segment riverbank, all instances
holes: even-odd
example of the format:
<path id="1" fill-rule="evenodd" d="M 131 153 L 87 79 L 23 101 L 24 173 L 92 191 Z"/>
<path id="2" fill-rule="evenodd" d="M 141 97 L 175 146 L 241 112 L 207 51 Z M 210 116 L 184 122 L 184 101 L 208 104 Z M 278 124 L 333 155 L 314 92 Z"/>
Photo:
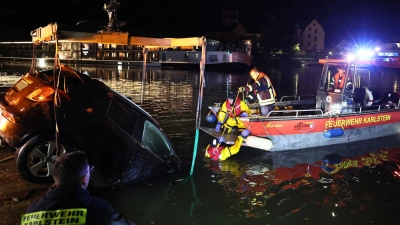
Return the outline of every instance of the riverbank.
<path id="1" fill-rule="evenodd" d="M 20 176 L 16 168 L 14 161 L 14 150 L 4 147 L 0 147 L 0 218 L 1 224 L 14 225 L 20 224 L 21 215 L 25 213 L 25 211 L 32 201 L 36 200 L 44 195 L 51 184 L 33 184 L 26 181 Z"/>

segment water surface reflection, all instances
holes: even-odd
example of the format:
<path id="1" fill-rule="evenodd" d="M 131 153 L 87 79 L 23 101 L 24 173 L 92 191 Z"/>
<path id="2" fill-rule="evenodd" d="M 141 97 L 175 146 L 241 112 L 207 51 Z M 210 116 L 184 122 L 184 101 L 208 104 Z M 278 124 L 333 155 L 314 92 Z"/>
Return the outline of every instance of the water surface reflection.
<path id="1" fill-rule="evenodd" d="M 214 162 L 204 157 L 204 149 L 212 139 L 201 131 L 193 176 L 189 177 L 191 167 L 195 132 L 195 122 L 199 82 L 199 71 L 162 70 L 155 68 L 148 68 L 143 79 L 143 68 L 96 67 L 74 66 L 74 68 L 102 81 L 141 106 L 160 122 L 161 126 L 171 139 L 176 151 L 184 163 L 181 171 L 170 176 L 162 177 L 132 186 L 111 191 L 101 190 L 90 190 L 95 194 L 107 199 L 119 210 L 138 224 L 174 225 L 179 224 L 211 225 L 216 224 L 398 224 L 397 214 L 400 210 L 400 186 L 399 182 L 400 136 L 395 136 L 342 145 L 306 149 L 294 151 L 270 152 L 243 147 L 239 153 L 222 162 Z M 312 95 L 319 81 L 320 67 L 278 67 L 262 64 L 260 68 L 270 76 L 279 97 L 286 95 Z M 248 82 L 249 77 L 248 73 L 222 73 L 206 71 L 201 124 L 208 125 L 205 116 L 209 113 L 207 106 L 224 100 L 228 89 L 234 89 Z M 373 71 L 388 91 L 397 87 L 396 70 Z M 29 69 L 29 65 L 0 65 L 1 71 L 25 73 Z"/>

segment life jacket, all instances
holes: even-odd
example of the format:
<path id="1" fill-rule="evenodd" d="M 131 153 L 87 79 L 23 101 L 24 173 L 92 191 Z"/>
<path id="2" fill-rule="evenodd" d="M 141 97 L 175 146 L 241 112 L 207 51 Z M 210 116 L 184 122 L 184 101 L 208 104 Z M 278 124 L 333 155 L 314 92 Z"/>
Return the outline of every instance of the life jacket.
<path id="1" fill-rule="evenodd" d="M 217 147 L 218 146 L 213 146 L 209 145 L 207 148 L 207 152 L 206 156 L 207 156 L 214 160 L 219 160 L 219 159 L 221 152 L 225 147 L 221 146 Z"/>
<path id="2" fill-rule="evenodd" d="M 344 83 L 345 78 L 345 74 L 337 74 L 334 76 L 335 88 L 339 88 L 342 89 L 344 85 L 345 81 Z"/>
<path id="3" fill-rule="evenodd" d="M 234 118 L 240 116 L 241 112 L 241 103 L 240 105 L 241 99 L 238 97 L 237 96 L 235 103 L 234 101 L 234 106 L 233 108 L 231 104 L 230 104 L 228 100 L 226 100 L 226 104 L 227 112 L 229 116 L 229 117 Z"/>

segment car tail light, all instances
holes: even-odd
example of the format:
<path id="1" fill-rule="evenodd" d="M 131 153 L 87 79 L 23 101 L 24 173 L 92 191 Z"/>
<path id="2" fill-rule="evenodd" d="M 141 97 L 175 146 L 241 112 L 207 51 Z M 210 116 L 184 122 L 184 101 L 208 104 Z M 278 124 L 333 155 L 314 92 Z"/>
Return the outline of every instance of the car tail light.
<path id="1" fill-rule="evenodd" d="M 15 120 L 13 115 L 7 111 L 5 110 L 3 110 L 2 115 L 3 116 L 8 120 L 13 123 L 15 124 Z"/>
<path id="2" fill-rule="evenodd" d="M 53 100 L 51 97 L 54 92 L 54 90 L 52 87 L 46 86 L 42 86 L 34 91 L 25 98 L 35 101 L 39 102 L 42 101 L 46 101 Z"/>

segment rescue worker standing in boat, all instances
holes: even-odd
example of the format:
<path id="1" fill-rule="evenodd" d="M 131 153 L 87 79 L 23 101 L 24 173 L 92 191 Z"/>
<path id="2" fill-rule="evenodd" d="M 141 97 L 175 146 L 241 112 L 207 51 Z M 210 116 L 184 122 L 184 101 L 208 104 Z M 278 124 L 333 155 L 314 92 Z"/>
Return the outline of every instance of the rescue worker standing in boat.
<path id="1" fill-rule="evenodd" d="M 345 81 L 345 70 L 341 68 L 339 68 L 337 73 L 335 74 L 333 78 L 334 80 L 334 88 L 339 89 L 337 88 L 341 89 L 343 88 Z"/>
<path id="2" fill-rule="evenodd" d="M 251 114 L 251 111 L 244 101 L 241 100 L 239 96 L 235 96 L 234 92 L 229 92 L 227 100 L 222 104 L 221 109 L 218 113 L 217 118 L 218 121 L 215 130 L 216 132 L 220 132 L 223 125 L 225 133 L 230 133 L 234 127 L 238 127 L 238 132 L 241 132 L 246 129 L 246 128 L 242 121 L 237 117 L 246 117 Z"/>
<path id="3" fill-rule="evenodd" d="M 239 92 L 244 92 L 244 91 L 248 92 L 255 91 L 260 105 L 261 111 L 261 115 L 266 117 L 269 113 L 269 112 L 273 110 L 275 101 L 276 93 L 274 88 L 273 87 L 272 83 L 269 78 L 265 73 L 259 71 L 257 67 L 255 67 L 250 70 L 250 76 L 252 77 L 255 82 L 244 87 L 239 87 Z"/>

